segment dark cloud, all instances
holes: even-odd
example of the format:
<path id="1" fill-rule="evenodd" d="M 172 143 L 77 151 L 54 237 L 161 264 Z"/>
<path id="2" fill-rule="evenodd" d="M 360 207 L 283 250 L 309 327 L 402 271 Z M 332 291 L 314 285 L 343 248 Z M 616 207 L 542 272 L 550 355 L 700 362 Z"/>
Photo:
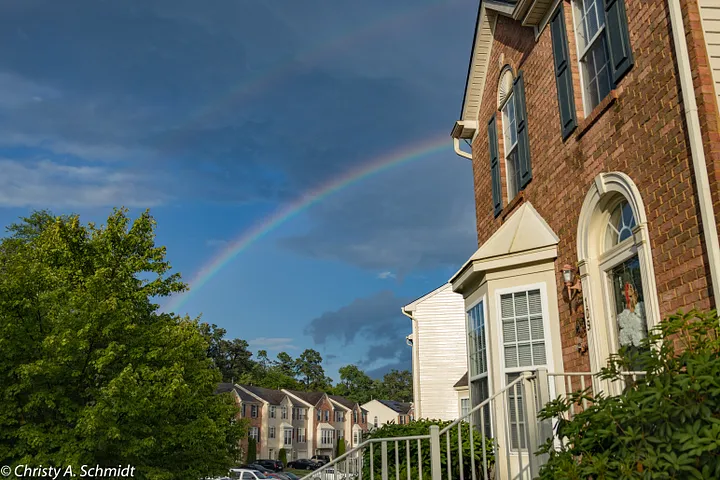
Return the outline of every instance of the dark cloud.
<path id="1" fill-rule="evenodd" d="M 381 379 L 386 374 L 393 370 L 404 371 L 402 370 L 407 370 L 411 371 L 412 367 L 411 354 L 408 347 L 408 351 L 404 354 L 402 359 L 396 362 L 392 363 L 373 369 L 366 371 L 367 374 L 372 378 L 377 379 Z"/>

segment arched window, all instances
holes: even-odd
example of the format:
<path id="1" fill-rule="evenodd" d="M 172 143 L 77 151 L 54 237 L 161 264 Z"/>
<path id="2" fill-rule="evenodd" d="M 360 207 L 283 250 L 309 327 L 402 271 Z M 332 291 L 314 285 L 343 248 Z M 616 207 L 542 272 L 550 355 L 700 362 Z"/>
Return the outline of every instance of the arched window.
<path id="1" fill-rule="evenodd" d="M 588 331 L 591 348 L 591 361 L 594 372 L 606 364 L 608 356 L 616 352 L 622 347 L 637 349 L 648 333 L 649 329 L 659 321 L 659 309 L 644 206 L 637 187 L 627 175 L 617 172 L 599 174 L 593 183 L 583 204 L 578 226 L 578 253 L 586 318 L 590 327 Z"/>
<path id="2" fill-rule="evenodd" d="M 520 168 L 518 162 L 518 145 L 516 104 L 514 96 L 513 87 L 514 76 L 510 66 L 506 66 L 501 74 L 498 89 L 498 108 L 502 114 L 502 129 L 507 187 L 508 202 L 512 200 L 517 194 L 520 188 Z"/>

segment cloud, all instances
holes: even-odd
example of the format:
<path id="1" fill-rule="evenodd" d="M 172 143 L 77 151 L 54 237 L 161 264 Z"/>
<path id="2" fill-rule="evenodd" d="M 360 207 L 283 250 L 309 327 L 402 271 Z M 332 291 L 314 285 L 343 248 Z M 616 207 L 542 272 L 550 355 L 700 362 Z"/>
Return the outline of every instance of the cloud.
<path id="1" fill-rule="evenodd" d="M 265 337 L 261 337 L 248 341 L 248 343 L 251 347 L 258 349 L 263 349 L 273 351 L 293 350 L 299 348 L 293 344 L 294 338 L 278 337 L 271 338 Z"/>
<path id="2" fill-rule="evenodd" d="M 345 346 L 352 343 L 368 345 L 362 357 L 357 363 L 365 367 L 375 367 L 384 363 L 392 363 L 405 358 L 408 348 L 404 340 L 407 333 L 411 328 L 409 321 L 400 311 L 401 307 L 411 302 L 412 299 L 399 297 L 390 291 L 381 291 L 369 297 L 359 298 L 338 310 L 327 312 L 311 321 L 305 329 L 305 334 L 311 336 L 316 344 L 324 345 L 333 340 L 340 340 Z"/>
<path id="3" fill-rule="evenodd" d="M 377 278 L 382 279 L 396 278 L 396 275 L 393 273 L 389 271 L 385 271 L 380 273 L 377 275 Z"/>
<path id="4" fill-rule="evenodd" d="M 81 164 L 64 164 L 47 160 L 36 161 L 0 159 L 0 206 L 23 207 L 43 207 L 48 205 L 74 207 L 114 206 L 121 205 L 129 207 L 148 207 L 160 204 L 167 200 L 163 195 L 153 191 L 151 181 L 137 174 L 95 165 Z"/>
<path id="5" fill-rule="evenodd" d="M 376 368 L 372 368 L 366 371 L 366 374 L 375 379 L 381 379 L 386 374 L 393 370 L 403 371 L 404 370 L 412 370 L 411 354 L 409 349 L 402 355 L 402 359 L 392 363 L 386 364 Z"/>

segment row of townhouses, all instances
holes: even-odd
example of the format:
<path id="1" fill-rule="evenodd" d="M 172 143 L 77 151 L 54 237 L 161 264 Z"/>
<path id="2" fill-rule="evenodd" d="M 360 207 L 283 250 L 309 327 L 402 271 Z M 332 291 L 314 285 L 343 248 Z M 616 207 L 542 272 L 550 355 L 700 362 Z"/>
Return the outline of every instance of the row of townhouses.
<path id="1" fill-rule="evenodd" d="M 412 333 L 406 338 L 412 349 L 416 416 L 452 419 L 500 391 L 522 372 L 544 368 L 551 372 L 597 372 L 621 346 L 637 347 L 650 328 L 678 310 L 717 308 L 720 295 L 720 109 L 720 0 L 481 0 L 460 116 L 451 131 L 456 153 L 473 167 L 478 249 L 446 284 L 401 309 L 412 321 Z M 517 438 L 519 423 L 501 405 L 493 416 L 500 452 L 517 450 L 506 438 Z"/>
<path id="2" fill-rule="evenodd" d="M 403 424 L 413 420 L 412 404 L 381 400 L 374 400 L 362 406 L 344 397 L 320 392 L 305 392 L 285 389 L 277 390 L 248 385 L 235 385 L 226 383 L 219 386 L 216 393 L 232 392 L 239 409 L 240 417 L 250 420 L 249 437 L 256 441 L 257 458 L 278 459 L 280 450 L 285 449 L 288 460 L 311 458 L 315 455 L 327 455 L 334 459 L 339 441 L 344 441 L 347 449 L 357 446 L 364 440 L 364 434 L 387 423 Z M 247 438 L 242 444 L 243 450 L 247 452 Z"/>

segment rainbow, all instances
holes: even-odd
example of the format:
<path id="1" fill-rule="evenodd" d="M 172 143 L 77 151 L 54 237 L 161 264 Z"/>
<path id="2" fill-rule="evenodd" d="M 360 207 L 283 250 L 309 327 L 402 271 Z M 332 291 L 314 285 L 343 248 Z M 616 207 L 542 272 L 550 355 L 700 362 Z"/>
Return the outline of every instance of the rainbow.
<path id="1" fill-rule="evenodd" d="M 449 149 L 449 142 L 448 135 L 443 135 L 425 142 L 397 150 L 367 163 L 360 168 L 337 178 L 311 192 L 305 194 L 252 228 L 244 232 L 236 239 L 228 244 L 224 249 L 197 272 L 189 282 L 190 290 L 171 299 L 163 310 L 171 312 L 181 308 L 187 301 L 222 269 L 241 253 L 284 223 L 331 195 L 355 183 L 394 167 Z"/>

